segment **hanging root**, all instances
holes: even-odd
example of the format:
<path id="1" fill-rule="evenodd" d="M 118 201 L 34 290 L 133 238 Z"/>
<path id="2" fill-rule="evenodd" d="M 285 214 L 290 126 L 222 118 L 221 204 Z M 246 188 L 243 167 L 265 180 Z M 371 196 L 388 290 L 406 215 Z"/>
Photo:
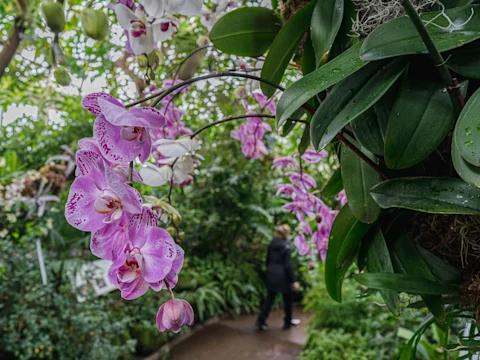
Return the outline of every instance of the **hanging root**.
<path id="1" fill-rule="evenodd" d="M 352 31 L 354 36 L 363 37 L 367 36 L 381 25 L 389 21 L 394 18 L 405 15 L 404 10 L 399 0 L 352 0 L 357 9 L 357 13 L 356 17 L 353 21 Z M 430 11 L 432 7 L 438 0 L 412 0 L 412 4 L 418 12 Z"/>

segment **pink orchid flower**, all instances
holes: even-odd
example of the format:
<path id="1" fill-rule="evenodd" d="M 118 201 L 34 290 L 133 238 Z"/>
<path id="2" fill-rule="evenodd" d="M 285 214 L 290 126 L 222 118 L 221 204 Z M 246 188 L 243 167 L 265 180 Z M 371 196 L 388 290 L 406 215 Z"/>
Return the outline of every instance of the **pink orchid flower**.
<path id="1" fill-rule="evenodd" d="M 343 190 L 337 194 L 336 199 L 337 200 L 339 201 L 342 207 L 348 202 L 347 196 L 345 190 Z"/>
<path id="2" fill-rule="evenodd" d="M 307 162 L 313 164 L 317 163 L 323 159 L 328 156 L 328 152 L 324 150 L 319 151 L 321 152 L 316 152 L 315 150 L 309 149 L 302 155 L 302 159 Z"/>
<path id="3" fill-rule="evenodd" d="M 294 244 L 298 250 L 300 255 L 304 256 L 305 255 L 309 255 L 310 253 L 310 249 L 304 234 L 298 234 L 294 239 Z"/>
<path id="4" fill-rule="evenodd" d="M 164 280 L 168 283 L 169 286 L 172 290 L 178 282 L 178 275 L 183 267 L 184 259 L 184 252 L 182 248 L 176 243 L 176 256 L 172 264 L 170 272 L 166 275 Z M 158 291 L 162 289 L 168 289 L 164 281 L 161 281 L 157 284 L 151 285 L 154 290 Z"/>
<path id="5" fill-rule="evenodd" d="M 98 144 L 100 152 L 104 158 L 113 163 L 124 163 L 132 161 L 138 157 L 142 163 L 148 159 L 151 149 L 151 139 L 149 129 L 162 127 L 165 123 L 165 118 L 159 111 L 153 108 L 134 108 L 129 111 L 114 97 L 104 93 L 94 93 L 86 96 L 82 102 L 83 107 L 92 113 L 97 116 L 94 125 L 94 137 Z"/>
<path id="6" fill-rule="evenodd" d="M 277 113 L 276 112 L 276 107 L 275 103 L 272 98 L 270 100 L 263 94 L 259 91 L 253 91 L 252 95 L 262 108 L 266 108 L 273 114 Z"/>
<path id="7" fill-rule="evenodd" d="M 299 168 L 298 162 L 295 160 L 294 160 L 292 156 L 285 156 L 287 157 L 283 157 L 277 158 L 273 161 L 272 167 L 273 168 L 271 169 L 280 167 L 283 168 L 290 166 L 298 170 Z"/>
<path id="8" fill-rule="evenodd" d="M 128 241 L 128 225 L 129 219 L 125 215 L 118 223 L 108 224 L 103 228 L 92 233 L 91 238 L 90 247 L 92 254 L 102 259 L 115 261 L 119 251 Z"/>
<path id="9" fill-rule="evenodd" d="M 65 216 L 68 222 L 74 227 L 83 231 L 95 231 L 103 228 L 108 224 L 119 222 L 126 213 L 136 213 L 141 212 L 141 195 L 133 188 L 125 184 L 103 160 L 90 161 L 90 164 L 83 169 L 84 174 L 76 178 L 72 184 L 65 208 Z"/>
<path id="10" fill-rule="evenodd" d="M 88 166 L 89 161 L 93 158 L 98 159 L 102 157 L 99 147 L 95 139 L 91 138 L 83 138 L 78 141 L 79 151 L 77 151 L 76 158 L 77 165 L 76 172 L 76 176 L 83 175 L 84 169 L 83 171 L 84 166 Z M 130 168 L 129 164 L 125 163 L 117 164 L 119 163 L 113 163 L 105 159 L 104 159 L 108 166 L 113 169 L 118 176 L 125 182 L 129 180 L 129 174 Z M 133 174 L 132 180 L 136 182 L 143 182 L 143 181 L 139 173 L 136 169 L 133 169 Z"/>
<path id="11" fill-rule="evenodd" d="M 169 300 L 160 307 L 157 314 L 156 318 L 157 326 L 160 332 L 162 332 L 168 329 L 176 333 L 178 333 L 182 327 L 186 324 L 193 325 L 194 319 L 194 314 L 193 310 L 191 306 L 186 300 L 173 298 Z"/>
<path id="12" fill-rule="evenodd" d="M 120 289 L 122 297 L 129 300 L 142 296 L 148 289 L 151 286 L 158 289 L 158 283 L 164 279 L 170 272 L 177 253 L 175 243 L 169 233 L 163 229 L 157 227 L 157 218 L 149 208 L 144 207 L 142 213 L 134 215 L 128 224 L 128 234 L 129 242 L 122 247 L 119 251 L 116 258 L 109 271 L 109 277 L 112 283 Z"/>

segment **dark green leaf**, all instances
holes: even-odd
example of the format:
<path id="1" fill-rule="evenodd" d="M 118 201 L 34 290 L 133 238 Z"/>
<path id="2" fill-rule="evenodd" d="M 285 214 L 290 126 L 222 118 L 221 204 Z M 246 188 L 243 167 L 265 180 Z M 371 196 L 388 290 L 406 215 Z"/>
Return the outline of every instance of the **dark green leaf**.
<path id="1" fill-rule="evenodd" d="M 316 64 L 319 65 L 323 57 L 329 52 L 332 45 L 341 26 L 344 10 L 344 0 L 321 0 L 323 1 L 318 1 L 314 9 L 311 20 L 311 37 L 316 57 Z"/>
<path id="2" fill-rule="evenodd" d="M 310 144 L 310 124 L 306 124 L 304 127 L 304 131 L 299 145 L 298 148 L 300 155 L 304 155 L 302 154 L 309 148 Z"/>
<path id="3" fill-rule="evenodd" d="M 460 284 L 462 280 L 462 272 L 436 256 L 429 251 L 417 245 L 418 250 L 425 261 L 434 277 L 440 282 L 447 285 Z"/>
<path id="4" fill-rule="evenodd" d="M 377 226 L 375 230 L 372 234 L 372 240 L 369 242 L 366 257 L 366 266 L 369 272 L 376 273 L 393 273 L 393 268 L 388 249 L 382 232 L 380 226 Z M 389 290 L 379 290 L 389 310 L 396 316 L 400 316 L 399 302 L 397 292 Z"/>
<path id="5" fill-rule="evenodd" d="M 277 127 L 280 127 L 293 113 L 310 99 L 333 85 L 347 77 L 364 66 L 369 62 L 362 61 L 359 57 L 360 43 L 353 46 L 336 58 L 315 71 L 309 74 L 296 82 L 286 89 L 281 98 L 277 106 Z"/>
<path id="6" fill-rule="evenodd" d="M 337 266 L 337 258 L 341 248 L 344 243 L 360 243 L 363 237 L 370 227 L 370 225 L 365 224 L 356 219 L 352 213 L 348 205 L 345 205 L 337 216 L 332 227 L 326 259 L 325 272 L 325 281 L 328 293 L 336 301 L 341 302 L 342 295 L 341 290 L 344 276 L 351 265 L 353 261 L 345 264 L 339 268 Z"/>
<path id="7" fill-rule="evenodd" d="M 371 194 L 375 201 L 383 208 L 399 207 L 428 213 L 447 214 L 461 214 L 480 215 L 480 189 L 472 186 L 460 179 L 448 178 L 414 177 L 412 178 L 402 178 L 385 181 L 377 185 L 371 190 Z"/>
<path id="8" fill-rule="evenodd" d="M 386 290 L 390 290 L 409 293 L 412 294 L 434 295 L 451 294 L 458 293 L 459 289 L 456 287 L 448 285 L 443 285 L 432 281 L 409 275 L 394 273 L 365 273 L 352 276 L 361 284 L 371 288 Z"/>
<path id="9" fill-rule="evenodd" d="M 328 60 L 332 60 L 347 50 L 351 46 L 359 42 L 359 38 L 353 35 L 352 31 L 352 27 L 356 17 L 357 9 L 355 5 L 352 0 L 344 0 L 344 10 L 343 19 L 341 25 L 329 54 Z"/>
<path id="10" fill-rule="evenodd" d="M 342 148 L 341 159 L 342 179 L 351 211 L 359 220 L 365 223 L 372 223 L 376 221 L 380 213 L 380 208 L 373 199 L 370 194 L 370 189 L 381 181 L 380 176 L 367 164 L 343 143 Z M 371 157 L 372 155 L 368 153 L 364 150 L 367 156 Z"/>
<path id="11" fill-rule="evenodd" d="M 472 4 L 475 1 L 471 0 L 440 0 L 440 1 L 447 9 L 452 8 L 464 6 Z"/>
<path id="12" fill-rule="evenodd" d="M 386 125 L 385 123 L 379 123 L 379 119 L 373 107 L 372 107 L 352 121 L 351 126 L 354 134 L 359 143 L 365 148 L 374 154 L 383 156 L 384 152 L 384 145 Z"/>
<path id="13" fill-rule="evenodd" d="M 476 166 L 480 166 L 480 121 L 478 115 L 480 111 L 480 88 L 471 97 L 467 102 L 461 113 L 454 130 L 454 140 L 457 148 L 461 156 L 469 163 Z"/>
<path id="14" fill-rule="evenodd" d="M 224 52 L 241 56 L 250 56 L 254 57 L 263 55 L 270 47 L 281 27 L 281 21 L 272 10 L 260 7 L 245 7 L 230 12 L 224 16 L 215 24 L 210 33 L 210 39 L 217 48 Z"/>
<path id="15" fill-rule="evenodd" d="M 449 56 L 446 64 L 449 68 L 462 75 L 468 78 L 475 79 L 480 79 L 480 58 L 478 55 L 480 51 L 480 41 L 478 40 L 471 43 L 461 47 L 452 52 Z"/>
<path id="16" fill-rule="evenodd" d="M 381 26 L 368 36 L 364 42 L 360 54 L 362 59 L 372 61 L 403 55 L 416 54 L 424 54 L 428 53 L 427 49 L 410 19 L 406 15 L 392 20 Z M 422 19 L 426 25 L 428 31 L 438 50 L 442 52 L 453 49 L 480 38 L 480 6 L 474 5 L 446 10 L 445 12 L 448 17 L 455 26 L 451 25 L 445 16 L 439 15 L 439 12 L 434 12 L 422 13 Z"/>
<path id="17" fill-rule="evenodd" d="M 309 36 L 303 47 L 302 64 L 302 72 L 304 76 L 312 72 L 316 69 L 316 64 L 315 55 L 311 39 L 311 36 Z"/>
<path id="18" fill-rule="evenodd" d="M 298 122 L 290 120 L 287 120 L 287 121 L 283 126 L 281 131 L 280 134 L 282 137 L 286 137 L 295 127 L 298 123 Z M 292 116 L 292 118 L 296 120 L 300 120 L 303 116 L 305 114 L 305 110 L 303 108 L 299 108 Z"/>
<path id="19" fill-rule="evenodd" d="M 394 169 L 403 169 L 419 163 L 435 150 L 448 133 L 454 122 L 456 117 L 451 100 L 442 81 L 437 77 L 433 79 L 429 77 L 409 73 L 403 83 L 389 120 L 387 130 L 385 142 L 385 160 L 388 167 Z"/>
<path id="20" fill-rule="evenodd" d="M 408 360 L 415 359 L 416 347 L 417 344 L 427 327 L 434 323 L 434 318 L 432 314 L 428 314 L 422 322 L 404 348 L 400 357 L 399 360 Z"/>
<path id="21" fill-rule="evenodd" d="M 374 104 L 392 86 L 395 81 L 402 73 L 407 65 L 406 59 L 402 58 L 398 58 L 391 61 L 382 61 L 371 63 L 341 82 L 336 85 L 324 101 L 316 111 L 311 123 L 312 139 L 313 146 L 318 150 L 326 146 L 336 135 L 342 128 L 364 112 Z"/>
<path id="22" fill-rule="evenodd" d="M 265 60 L 261 73 L 262 78 L 273 82 L 277 84 L 281 82 L 283 75 L 288 64 L 297 50 L 300 43 L 306 31 L 308 30 L 315 2 L 311 2 L 298 11 L 285 23 L 273 42 Z M 274 95 L 276 89 L 264 83 L 261 83 L 262 92 L 269 97 Z"/>
<path id="23" fill-rule="evenodd" d="M 435 278 L 418 250 L 411 240 L 409 236 L 404 233 L 395 243 L 394 249 L 407 275 L 410 275 L 432 281 L 435 281 Z M 446 314 L 441 296 L 423 295 L 422 298 L 429 309 L 439 322 L 444 322 Z"/>
<path id="24" fill-rule="evenodd" d="M 343 185 L 341 172 L 341 168 L 339 167 L 330 178 L 325 186 L 322 191 L 323 195 L 326 197 L 332 197 L 336 195 L 343 189 Z"/>

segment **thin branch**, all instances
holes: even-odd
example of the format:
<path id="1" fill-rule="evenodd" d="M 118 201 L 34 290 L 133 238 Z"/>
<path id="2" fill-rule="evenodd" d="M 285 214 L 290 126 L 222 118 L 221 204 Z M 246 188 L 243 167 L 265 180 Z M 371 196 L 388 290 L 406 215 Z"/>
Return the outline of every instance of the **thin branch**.
<path id="1" fill-rule="evenodd" d="M 183 87 L 199 81 L 206 80 L 213 78 L 224 77 L 236 77 L 257 80 L 281 91 L 286 91 L 283 87 L 266 79 L 248 74 L 232 72 L 220 71 L 209 74 L 188 80 L 173 86 L 162 92 L 150 96 L 140 101 L 136 101 L 126 105 L 127 108 L 133 106 L 150 99 L 157 98 L 155 102 L 151 105 L 154 107 L 164 98 L 175 91 Z M 335 136 L 336 138 L 348 147 L 379 174 L 384 179 L 388 179 L 388 178 L 377 165 L 364 154 L 340 133 Z M 307 103 L 301 106 L 312 115 L 317 111 Z"/>
<path id="2" fill-rule="evenodd" d="M 453 78 L 446 64 L 446 62 L 436 47 L 425 25 L 417 12 L 413 6 L 410 0 L 399 0 L 402 6 L 414 25 L 432 58 L 440 76 L 444 83 L 445 83 L 453 105 L 458 115 L 465 104 L 465 100 L 461 92 L 460 86 L 457 79 Z"/>
<path id="3" fill-rule="evenodd" d="M 203 131 L 209 128 L 226 122 L 231 121 L 248 118 L 275 118 L 275 115 L 268 114 L 264 114 L 258 113 L 260 114 L 247 114 L 236 116 L 228 117 L 211 123 L 207 124 L 204 126 L 195 131 L 191 136 L 191 138 L 193 138 Z M 307 124 L 308 122 L 304 120 L 294 119 L 287 119 L 294 122 L 298 122 L 302 123 Z"/>

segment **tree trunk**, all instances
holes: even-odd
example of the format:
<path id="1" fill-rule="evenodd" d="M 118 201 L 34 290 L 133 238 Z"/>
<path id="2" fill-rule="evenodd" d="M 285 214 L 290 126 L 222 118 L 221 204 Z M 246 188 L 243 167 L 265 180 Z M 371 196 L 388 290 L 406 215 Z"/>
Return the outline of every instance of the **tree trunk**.
<path id="1" fill-rule="evenodd" d="M 21 41 L 21 35 L 25 29 L 24 26 L 25 21 L 24 17 L 27 12 L 28 0 L 16 0 L 17 16 L 13 28 L 9 38 L 5 43 L 3 48 L 0 54 L 0 79 L 4 74 L 19 46 Z"/>
<path id="2" fill-rule="evenodd" d="M 22 30 L 19 26 L 15 26 L 9 38 L 5 44 L 3 49 L 0 54 L 0 79 L 4 75 L 5 71 L 16 52 L 20 44 L 21 39 L 20 36 Z"/>

